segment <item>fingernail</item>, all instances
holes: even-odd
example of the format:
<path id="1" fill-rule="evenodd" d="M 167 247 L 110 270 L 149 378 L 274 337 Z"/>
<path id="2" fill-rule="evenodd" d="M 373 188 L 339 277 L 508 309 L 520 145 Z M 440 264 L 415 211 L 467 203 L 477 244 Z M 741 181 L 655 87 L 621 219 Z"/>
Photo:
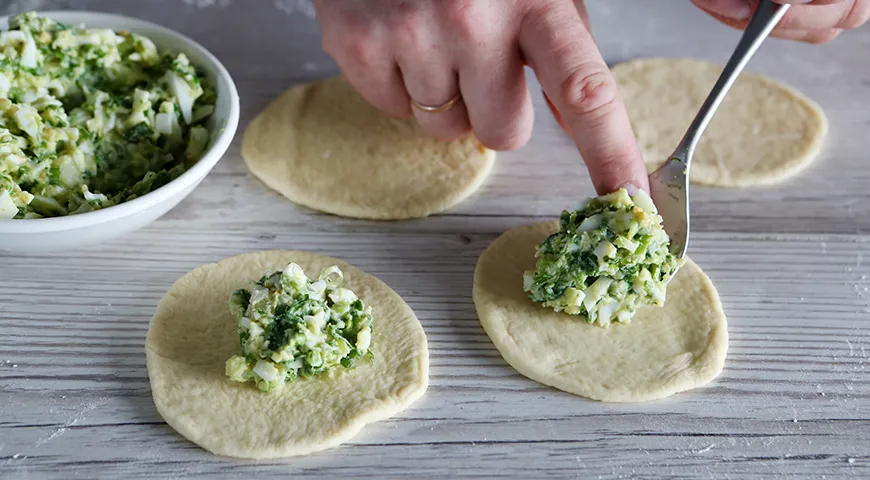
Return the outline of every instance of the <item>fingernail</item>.
<path id="1" fill-rule="evenodd" d="M 634 196 L 638 193 L 639 188 L 632 183 L 628 182 L 623 184 L 618 187 L 621 189 L 625 189 L 628 194 L 633 197 Z"/>
<path id="2" fill-rule="evenodd" d="M 734 20 L 745 20 L 749 18 L 752 12 L 751 8 L 747 0 L 693 0 L 697 5 L 706 10 Z"/>

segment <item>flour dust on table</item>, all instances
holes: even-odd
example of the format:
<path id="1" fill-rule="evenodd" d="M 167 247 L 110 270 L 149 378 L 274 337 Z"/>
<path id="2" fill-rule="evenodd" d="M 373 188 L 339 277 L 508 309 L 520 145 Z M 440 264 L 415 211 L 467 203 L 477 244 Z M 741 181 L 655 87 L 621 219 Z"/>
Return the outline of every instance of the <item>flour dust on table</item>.
<path id="1" fill-rule="evenodd" d="M 798 174 L 818 156 L 828 129 L 826 117 L 817 104 L 796 90 L 770 79 L 755 74 L 743 73 L 733 86 L 706 130 L 695 152 L 690 178 L 693 183 L 725 187 L 744 187 L 778 183 Z M 690 59 L 644 59 L 618 64 L 613 69 L 613 74 L 622 91 L 635 133 L 649 168 L 656 169 L 673 152 L 721 73 L 722 66 Z"/>
<path id="2" fill-rule="evenodd" d="M 472 135 L 450 142 L 442 142 L 427 135 L 413 119 L 399 119 L 384 115 L 361 98 L 343 77 L 338 76 L 292 88 L 273 101 L 250 125 L 244 134 L 242 154 L 251 172 L 265 184 L 294 202 L 313 209 L 341 216 L 367 219 L 394 220 L 423 217 L 446 210 L 470 196 L 486 179 L 494 163 L 496 153 L 487 149 Z"/>
<path id="3" fill-rule="evenodd" d="M 585 321 L 580 317 L 546 308 L 531 301 L 523 290 L 523 272 L 535 267 L 535 247 L 560 228 L 557 221 L 547 221 L 513 229 L 500 236 L 479 258 L 473 280 L 473 300 L 483 327 L 505 360 L 520 373 L 536 381 L 584 397 L 605 402 L 638 402 L 658 399 L 705 385 L 717 377 L 723 369 L 728 343 L 726 318 L 716 290 L 711 281 L 694 262 L 688 259 L 668 285 L 665 306 L 642 306 L 630 323 L 614 323 L 606 328 Z"/>
<path id="4" fill-rule="evenodd" d="M 399 295 L 379 280 L 337 259 L 300 251 L 266 251 L 241 255 L 199 267 L 179 279 L 161 301 L 151 323 L 146 340 L 146 358 L 153 398 L 159 413 L 181 435 L 213 453 L 233 457 L 255 459 L 287 457 L 306 454 L 335 446 L 353 437 L 367 424 L 390 417 L 405 409 L 422 396 L 428 387 L 429 354 L 426 336 L 415 314 Z M 226 361 L 240 353 L 240 323 L 227 306 L 230 296 L 268 272 L 279 271 L 292 263 L 309 272 L 320 272 L 335 266 L 343 273 L 343 284 L 371 308 L 374 325 L 369 348 L 374 358 L 359 358 L 353 368 L 334 368 L 323 374 L 294 380 L 265 392 L 252 384 L 231 380 L 226 374 Z"/>

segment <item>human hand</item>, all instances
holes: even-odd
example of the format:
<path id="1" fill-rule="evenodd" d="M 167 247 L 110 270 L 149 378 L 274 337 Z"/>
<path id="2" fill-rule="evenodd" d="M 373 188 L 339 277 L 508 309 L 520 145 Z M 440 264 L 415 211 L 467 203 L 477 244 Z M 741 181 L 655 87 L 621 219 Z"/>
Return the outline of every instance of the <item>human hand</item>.
<path id="1" fill-rule="evenodd" d="M 842 31 L 859 27 L 870 19 L 870 0 L 776 0 L 780 3 L 789 3 L 793 5 L 773 31 L 771 36 L 817 44 L 827 42 L 837 37 Z M 721 22 L 738 29 L 744 29 L 748 23 L 749 18 L 761 0 L 690 0 L 697 6 Z"/>
<path id="2" fill-rule="evenodd" d="M 589 169 L 595 189 L 603 195 L 628 184 L 648 190 L 647 172 L 617 87 L 590 34 L 581 0 L 414 0 L 315 0 L 314 4 L 321 27 L 323 48 L 333 57 L 348 80 L 368 102 L 388 114 L 401 117 L 413 114 L 426 132 L 445 141 L 461 137 L 473 129 L 481 143 L 494 150 L 511 150 L 525 145 L 531 135 L 533 112 L 523 65 L 533 68 L 547 96 L 552 100 Z M 412 100 L 428 106 L 443 105 L 459 94 L 462 100 L 444 112 L 433 113 L 411 107 Z"/>

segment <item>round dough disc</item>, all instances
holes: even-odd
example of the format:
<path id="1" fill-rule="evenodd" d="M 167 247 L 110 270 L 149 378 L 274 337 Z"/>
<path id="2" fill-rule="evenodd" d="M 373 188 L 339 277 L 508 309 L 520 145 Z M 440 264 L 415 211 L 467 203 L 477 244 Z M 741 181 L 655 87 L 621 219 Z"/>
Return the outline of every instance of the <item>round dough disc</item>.
<path id="1" fill-rule="evenodd" d="M 828 128 L 824 113 L 818 105 L 792 88 L 758 75 L 743 73 L 735 83 L 705 132 L 694 154 L 690 180 L 695 183 L 725 187 L 739 187 L 772 184 L 782 181 L 798 173 L 819 154 Z M 688 59 L 644 59 L 616 65 L 612 71 L 625 99 L 632 124 L 650 171 L 665 161 L 677 146 L 721 73 L 722 66 Z"/>
<path id="2" fill-rule="evenodd" d="M 423 217 L 448 209 L 468 197 L 481 185 L 493 166 L 495 153 L 482 146 L 474 136 L 451 142 L 441 142 L 426 135 L 414 120 L 391 118 L 381 113 L 359 96 L 342 76 L 338 76 L 292 88 L 272 102 L 248 127 L 243 137 L 242 154 L 251 172 L 264 183 L 297 204 L 336 215 L 368 219 L 393 220 Z"/>
<path id="3" fill-rule="evenodd" d="M 423 395 L 428 385 L 428 346 L 422 326 L 409 306 L 383 282 L 339 260 L 306 252 L 288 251 L 266 251 L 241 255 L 199 267 L 178 280 L 161 301 L 148 331 L 146 343 L 146 358 L 153 398 L 159 412 L 169 425 L 189 440 L 216 454 L 249 459 L 286 457 L 304 454 L 331 447 L 350 439 L 365 425 L 391 416 L 403 410 Z M 252 384 L 229 381 L 224 372 L 225 360 L 240 352 L 237 322 L 228 311 L 227 301 L 231 293 L 266 273 L 283 269 L 290 262 L 298 263 L 309 275 L 335 264 L 344 272 L 345 284 L 374 309 L 374 326 L 372 347 L 375 357 L 373 362 L 361 359 L 353 370 L 333 370 L 334 374 L 285 384 L 283 388 L 269 393 L 260 392 Z"/>
<path id="4" fill-rule="evenodd" d="M 520 373 L 541 383 L 590 399 L 612 402 L 638 402 L 661 398 L 706 384 L 722 371 L 728 342 L 726 319 L 715 289 L 708 277 L 692 261 L 687 261 L 669 285 L 665 307 L 643 307 L 629 324 L 615 324 L 608 328 L 588 324 L 579 318 L 545 308 L 532 302 L 523 290 L 522 273 L 535 267 L 534 253 L 537 244 L 558 230 L 558 221 L 548 221 L 513 229 L 503 234 L 480 257 L 474 275 L 473 298 L 482 325 L 504 359 Z"/>

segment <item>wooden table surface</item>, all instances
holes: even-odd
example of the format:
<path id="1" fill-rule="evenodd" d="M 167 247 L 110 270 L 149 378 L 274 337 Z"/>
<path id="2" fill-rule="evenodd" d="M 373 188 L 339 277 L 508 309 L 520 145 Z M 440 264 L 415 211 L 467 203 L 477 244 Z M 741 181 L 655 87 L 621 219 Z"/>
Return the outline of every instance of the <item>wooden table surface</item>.
<path id="1" fill-rule="evenodd" d="M 585 478 L 870 478 L 870 182 L 870 108 L 870 28 L 863 28 L 822 47 L 773 40 L 764 46 L 749 67 L 797 87 L 820 103 L 829 116 L 831 131 L 821 158 L 801 176 L 779 187 L 750 190 L 694 189 L 692 255 L 717 285 L 728 317 L 731 343 L 724 373 L 708 387 L 647 404 L 601 404 L 545 387 L 519 375 L 503 361 L 478 323 L 471 298 L 472 272 L 478 255 L 501 231 L 558 213 L 592 192 L 584 167 L 535 94 L 538 119 L 533 140 L 523 150 L 500 155 L 494 173 L 478 194 L 449 212 L 426 219 L 397 223 L 376 223 L 336 218 L 295 207 L 248 175 L 239 154 L 240 131 L 226 157 L 189 198 L 150 227 L 93 249 L 60 254 L 0 257 L 0 478 L 256 477 L 275 474 L 324 478 L 568 477 Z M 243 252 L 274 248 L 311 250 L 342 258 L 388 282 L 414 308 L 427 331 L 431 354 L 431 385 L 424 398 L 399 416 L 367 427 L 347 445 L 289 461 L 249 462 L 216 457 L 179 436 L 157 415 L 149 389 L 143 346 L 148 323 L 160 298 L 180 275 L 199 265 Z M 35 8 L 66 8 L 114 11 L 155 21 L 193 37 L 221 58 L 237 82 L 242 100 L 242 128 L 272 98 L 291 85 L 333 74 L 337 68 L 319 48 L 318 29 L 308 4 L 294 0 L 84 0 L 56 1 L 6 0 L 0 14 Z M 686 56 L 724 62 L 739 35 L 701 14 L 686 1 L 589 0 L 593 26 L 609 63 L 644 56 Z"/>

